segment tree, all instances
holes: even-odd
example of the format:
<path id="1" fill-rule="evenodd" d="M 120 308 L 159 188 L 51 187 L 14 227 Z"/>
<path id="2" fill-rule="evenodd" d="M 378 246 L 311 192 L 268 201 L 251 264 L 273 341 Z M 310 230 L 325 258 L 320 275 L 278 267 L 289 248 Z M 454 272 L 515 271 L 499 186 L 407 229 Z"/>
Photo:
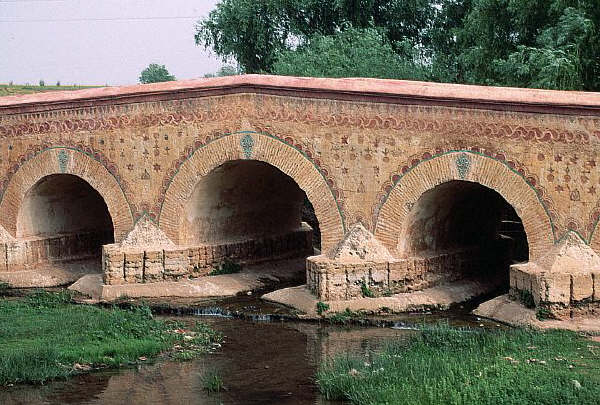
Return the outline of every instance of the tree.
<path id="1" fill-rule="evenodd" d="M 473 0 L 472 6 L 466 15 L 463 26 L 457 31 L 459 45 L 461 49 L 458 59 L 464 82 L 558 89 L 574 89 L 597 90 L 600 85 L 600 38 L 598 30 L 600 23 L 600 13 L 595 0 Z"/>
<path id="2" fill-rule="evenodd" d="M 225 64 L 215 73 L 209 73 L 204 75 L 205 78 L 218 77 L 226 76 L 239 75 L 240 73 L 239 69 L 234 66 Z"/>
<path id="3" fill-rule="evenodd" d="M 433 81 L 566 89 L 600 90 L 600 8 L 597 0 L 222 0 L 210 14 L 196 25 L 196 43 L 212 50 L 225 61 L 236 61 L 244 73 L 269 73 L 332 76 L 348 75 L 362 76 L 424 78 Z M 391 59 L 390 48 L 398 57 Z M 369 45 L 378 51 L 369 52 Z"/>
<path id="4" fill-rule="evenodd" d="M 332 35 L 350 28 L 365 28 L 382 27 L 394 47 L 406 39 L 419 44 L 420 38 L 430 25 L 431 15 L 435 14 L 435 7 L 430 0 L 222 0 L 208 17 L 198 22 L 195 37 L 196 43 L 212 50 L 225 61 L 235 58 L 244 73 L 271 72 L 277 57 L 282 51 L 292 49 L 307 42 L 316 35 Z"/>
<path id="5" fill-rule="evenodd" d="M 164 65 L 160 65 L 152 63 L 145 69 L 141 73 L 139 78 L 139 82 L 144 84 L 149 83 L 163 82 L 176 80 L 174 76 L 170 74 Z"/>
<path id="6" fill-rule="evenodd" d="M 393 47 L 391 41 L 377 29 L 369 28 L 367 29 L 349 29 L 333 35 L 315 35 L 305 44 L 293 50 L 284 50 L 278 56 L 273 68 L 273 73 L 283 75 L 326 77 L 364 77 L 426 80 L 428 76 L 426 68 L 415 63 L 413 54 L 414 48 L 410 42 L 401 43 Z M 393 49 L 403 49 L 402 56 Z"/>

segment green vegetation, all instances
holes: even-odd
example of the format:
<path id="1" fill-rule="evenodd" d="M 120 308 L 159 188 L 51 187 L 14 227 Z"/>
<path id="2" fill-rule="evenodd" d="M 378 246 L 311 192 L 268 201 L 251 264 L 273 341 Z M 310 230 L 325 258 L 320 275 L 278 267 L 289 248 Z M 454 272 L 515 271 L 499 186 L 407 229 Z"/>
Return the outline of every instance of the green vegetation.
<path id="1" fill-rule="evenodd" d="M 127 310 L 115 308 L 107 309 L 91 306 L 70 304 L 71 297 L 68 292 L 54 293 L 39 291 L 20 300 L 0 300 L 0 386 L 12 383 L 38 383 L 55 378 L 64 377 L 98 368 L 115 367 L 132 364 L 156 357 L 160 353 L 173 348 L 172 356 L 177 359 L 186 359 L 211 350 L 221 337 L 204 324 L 198 323 L 190 327 L 177 322 L 154 320 L 148 307 L 142 306 Z"/>
<path id="2" fill-rule="evenodd" d="M 202 377 L 202 385 L 205 390 L 211 393 L 216 393 L 220 392 L 224 389 L 224 385 L 223 381 L 221 377 L 217 372 L 213 370 L 208 370 Z"/>
<path id="3" fill-rule="evenodd" d="M 205 78 L 218 77 L 237 75 L 241 73 L 240 72 L 238 68 L 234 66 L 225 64 L 227 65 L 222 66 L 216 73 L 209 73 L 204 75 Z"/>
<path id="4" fill-rule="evenodd" d="M 346 308 L 344 312 L 337 312 L 332 315 L 328 318 L 330 322 L 337 324 L 347 324 L 350 320 L 358 318 L 361 318 L 363 314 L 361 312 L 357 312 L 353 311 L 348 308 Z"/>
<path id="5" fill-rule="evenodd" d="M 370 298 L 374 298 L 375 296 L 374 294 L 365 282 L 363 281 L 361 284 L 361 292 L 363 297 Z"/>
<path id="6" fill-rule="evenodd" d="M 6 96 L 24 94 L 29 94 L 41 92 L 57 91 L 70 90 L 78 90 L 92 88 L 103 87 L 101 86 L 62 86 L 59 84 L 56 86 L 50 86 L 46 85 L 44 86 L 26 85 L 0 84 L 0 96 Z"/>
<path id="7" fill-rule="evenodd" d="M 413 63 L 411 53 L 415 51 L 411 43 L 406 43 L 402 52 L 408 54 L 403 57 L 399 56 L 384 33 L 372 28 L 365 29 L 349 29 L 338 34 L 330 36 L 315 36 L 312 40 L 293 50 L 285 50 L 280 53 L 277 60 L 274 64 L 273 72 L 281 75 L 327 77 L 380 77 L 401 79 L 408 77 L 415 79 L 425 80 L 427 76 L 420 67 Z"/>
<path id="8" fill-rule="evenodd" d="M 527 308 L 535 308 L 535 304 L 533 296 L 531 292 L 527 290 L 518 290 L 518 298 L 521 303 Z"/>
<path id="9" fill-rule="evenodd" d="M 5 282 L 0 282 L 0 296 L 3 296 L 7 294 L 10 288 L 10 284 Z"/>
<path id="10" fill-rule="evenodd" d="M 329 310 L 329 305 L 321 301 L 318 301 L 316 305 L 316 310 L 319 316 L 320 316 L 325 312 Z"/>
<path id="11" fill-rule="evenodd" d="M 151 83 L 172 81 L 176 80 L 175 76 L 171 75 L 168 71 L 165 65 L 160 65 L 152 63 L 140 73 L 139 82 L 144 84 Z"/>
<path id="12" fill-rule="evenodd" d="M 553 319 L 554 317 L 549 309 L 543 306 L 541 306 L 537 308 L 536 313 L 536 317 L 538 320 L 542 320 Z"/>
<path id="13" fill-rule="evenodd" d="M 241 265 L 234 262 L 229 259 L 226 259 L 220 266 L 213 269 L 209 274 L 209 276 L 219 275 L 226 274 L 231 274 L 238 273 L 241 271 L 242 267 Z"/>
<path id="14" fill-rule="evenodd" d="M 512 404 L 519 405 L 528 403 L 543 404 L 596 404 L 600 395 L 600 345 L 572 332 L 562 331 L 539 332 L 525 329 L 494 331 L 452 328 L 443 324 L 424 327 L 420 333 L 408 341 L 396 342 L 370 357 L 340 356 L 321 366 L 316 377 L 321 391 L 328 399 L 345 399 L 354 404 Z"/>
<path id="15" fill-rule="evenodd" d="M 600 9 L 596 0 L 308 0 L 222 0 L 210 14 L 196 25 L 195 43 L 212 50 L 226 62 L 237 62 L 243 73 L 269 73 L 289 75 L 337 77 L 348 76 L 413 79 L 430 81 L 560 89 L 600 90 Z"/>

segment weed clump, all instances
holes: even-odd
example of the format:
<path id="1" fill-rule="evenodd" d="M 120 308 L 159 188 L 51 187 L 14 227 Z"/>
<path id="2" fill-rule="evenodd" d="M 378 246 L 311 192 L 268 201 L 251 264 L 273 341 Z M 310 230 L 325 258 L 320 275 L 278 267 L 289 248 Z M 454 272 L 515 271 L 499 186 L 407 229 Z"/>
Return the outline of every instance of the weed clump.
<path id="1" fill-rule="evenodd" d="M 216 393 L 221 392 L 224 388 L 224 383 L 222 378 L 217 372 L 213 370 L 208 370 L 202 377 L 202 383 L 203 389 L 211 393 Z"/>
<path id="2" fill-rule="evenodd" d="M 243 267 L 239 264 L 234 262 L 229 259 L 225 259 L 225 260 L 220 266 L 213 269 L 209 274 L 209 276 L 219 275 L 226 274 L 230 274 L 239 273 Z"/>
<path id="3" fill-rule="evenodd" d="M 329 305 L 321 301 L 319 301 L 318 303 L 317 301 L 316 308 L 317 314 L 320 316 L 325 312 L 329 310 Z"/>
<path id="4" fill-rule="evenodd" d="M 375 296 L 375 295 L 371 290 L 367 284 L 363 281 L 361 284 L 361 292 L 363 297 L 370 298 L 374 298 Z"/>

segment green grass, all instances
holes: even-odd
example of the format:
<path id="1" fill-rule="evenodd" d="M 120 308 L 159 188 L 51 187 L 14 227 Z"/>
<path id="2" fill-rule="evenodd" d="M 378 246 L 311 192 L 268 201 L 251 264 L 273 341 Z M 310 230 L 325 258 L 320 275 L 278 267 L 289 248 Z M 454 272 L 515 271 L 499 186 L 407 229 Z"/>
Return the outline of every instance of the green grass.
<path id="1" fill-rule="evenodd" d="M 208 370 L 202 377 L 202 383 L 203 389 L 211 393 L 216 393 L 221 392 L 224 388 L 224 383 L 222 378 L 219 373 L 213 370 Z"/>
<path id="2" fill-rule="evenodd" d="M 65 377 L 95 368 L 116 367 L 152 359 L 166 350 L 173 349 L 172 356 L 177 359 L 180 353 L 188 353 L 187 358 L 210 350 L 220 337 L 204 324 L 198 323 L 190 328 L 180 323 L 154 319 L 148 307 L 140 306 L 129 310 L 70 304 L 69 293 L 49 293 L 41 291 L 19 300 L 0 300 L 0 386 L 15 383 L 40 383 L 50 379 Z"/>
<path id="3" fill-rule="evenodd" d="M 52 86 L 22 85 L 14 85 L 0 84 L 0 96 L 6 96 L 22 94 L 29 94 L 41 92 L 57 91 L 72 90 L 77 90 L 100 87 L 104 86 L 67 86 L 69 85 L 61 86 Z"/>
<path id="4" fill-rule="evenodd" d="M 339 356 L 321 366 L 317 375 L 318 386 L 327 399 L 343 399 L 355 404 L 541 404 L 597 404 L 600 397 L 600 345 L 571 332 L 563 331 L 538 332 L 524 329 L 501 331 L 466 330 L 454 329 L 444 324 L 425 328 L 411 340 L 390 345 L 380 352 L 372 354 L 371 358 L 346 355 Z"/>
<path id="5" fill-rule="evenodd" d="M 348 323 L 353 319 L 362 318 L 364 317 L 364 313 L 359 311 L 353 311 L 347 308 L 342 312 L 336 312 L 332 314 L 327 318 L 331 323 L 344 325 Z"/>

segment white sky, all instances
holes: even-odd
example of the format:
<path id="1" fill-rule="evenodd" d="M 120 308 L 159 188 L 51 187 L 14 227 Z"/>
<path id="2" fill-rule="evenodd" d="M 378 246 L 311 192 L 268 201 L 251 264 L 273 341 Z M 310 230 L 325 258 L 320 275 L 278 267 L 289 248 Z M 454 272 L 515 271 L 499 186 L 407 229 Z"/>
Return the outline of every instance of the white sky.
<path id="1" fill-rule="evenodd" d="M 140 72 L 150 63 L 164 64 L 177 79 L 195 78 L 217 71 L 222 64 L 218 58 L 194 43 L 194 26 L 197 20 L 207 15 L 219 0 L 0 0 L 0 84 L 12 81 L 16 84 L 37 84 L 42 78 L 48 86 L 60 80 L 63 85 L 71 84 L 116 85 L 137 83 Z"/>

